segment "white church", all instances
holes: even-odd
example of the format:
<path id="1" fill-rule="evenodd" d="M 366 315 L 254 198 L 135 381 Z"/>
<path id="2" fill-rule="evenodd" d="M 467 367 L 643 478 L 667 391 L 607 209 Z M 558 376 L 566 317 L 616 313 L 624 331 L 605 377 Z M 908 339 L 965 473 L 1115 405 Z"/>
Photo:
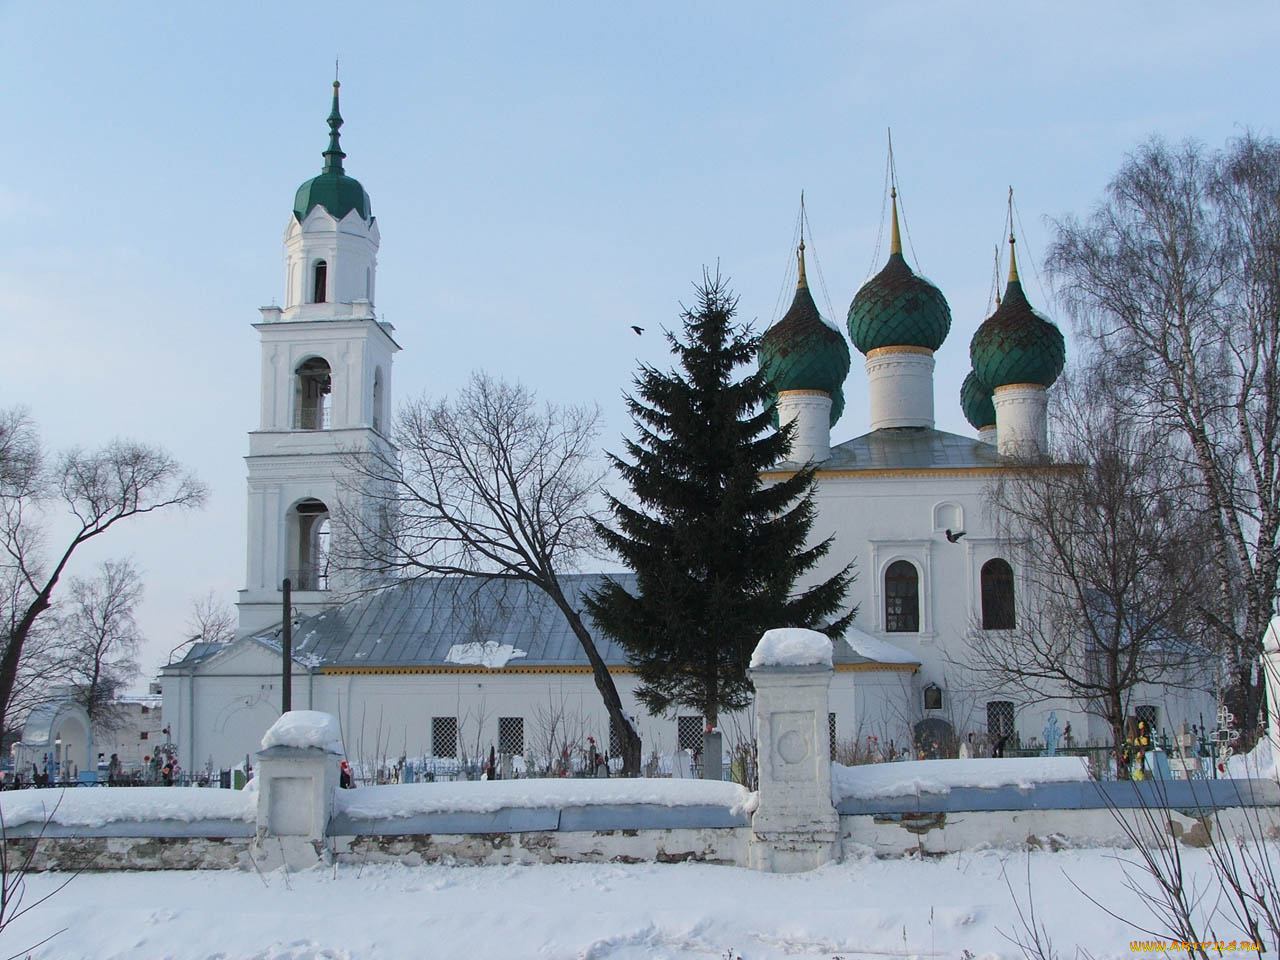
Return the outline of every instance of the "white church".
<path id="1" fill-rule="evenodd" d="M 246 581 L 239 597 L 239 638 L 230 644 L 196 644 L 181 661 L 162 668 L 163 713 L 183 769 L 225 768 L 243 761 L 281 711 L 281 581 L 293 582 L 292 705 L 338 716 L 348 757 L 369 765 L 416 757 L 528 756 L 534 763 L 594 743 L 603 753 L 612 747 L 608 721 L 585 656 L 556 608 L 528 586 L 416 579 L 369 592 L 328 566 L 331 509 L 359 483 L 343 453 L 393 449 L 388 435 L 395 331 L 374 312 L 379 231 L 366 190 L 343 169 L 338 89 L 335 81 L 323 171 L 298 188 L 284 234 L 285 294 L 283 307 L 261 307 L 261 415 L 249 437 Z M 986 488 L 1018 456 L 1046 451 L 1047 396 L 1066 359 L 1062 334 L 1027 304 L 1012 259 L 1007 295 L 973 338 L 974 371 L 965 382 L 961 401 L 975 437 L 934 429 L 933 357 L 951 328 L 950 311 L 941 291 L 913 273 L 901 253 L 895 203 L 890 261 L 853 297 L 848 333 L 864 357 L 870 391 L 868 432 L 833 445 L 851 356 L 844 334 L 820 316 L 807 287 L 801 242 L 796 300 L 763 337 L 759 360 L 776 394 L 780 421 L 797 423 L 792 463 L 779 464 L 765 478 L 785 475 L 809 460 L 819 464 L 815 538 L 836 537 L 818 579 L 857 559 L 858 577 L 847 600 L 861 609 L 854 626 L 836 646 L 830 722 L 833 741 L 878 752 L 917 750 L 973 733 L 985 743 L 1015 734 L 1025 746 L 1041 735 L 1052 710 L 1079 742 L 1106 743 L 1107 729 L 1070 703 L 1027 703 L 979 692 L 957 675 L 954 662 L 970 631 L 1012 628 L 1020 567 L 986 514 Z M 624 703 L 636 719 L 646 759 L 701 747 L 701 716 L 649 716 L 633 695 L 636 683 L 623 651 L 593 630 Z M 1135 710 L 1159 729 L 1213 708 L 1155 689 Z M 751 739 L 750 715 L 721 717 L 727 750 Z M 566 577 L 571 598 L 599 584 L 599 573 Z"/>

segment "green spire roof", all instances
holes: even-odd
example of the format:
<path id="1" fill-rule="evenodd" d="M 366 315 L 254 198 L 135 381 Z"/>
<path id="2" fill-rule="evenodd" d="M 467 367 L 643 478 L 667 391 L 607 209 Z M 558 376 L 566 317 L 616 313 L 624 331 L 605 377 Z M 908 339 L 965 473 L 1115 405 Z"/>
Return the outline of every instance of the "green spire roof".
<path id="1" fill-rule="evenodd" d="M 980 430 L 996 425 L 996 418 L 992 389 L 988 387 L 971 371 L 963 381 L 960 391 L 960 400 L 963 413 L 969 423 L 976 429 Z"/>
<path id="2" fill-rule="evenodd" d="M 827 393 L 832 397 L 831 424 L 835 424 L 843 408 L 842 386 L 850 370 L 851 359 L 848 345 L 839 331 L 822 319 L 810 293 L 805 273 L 802 242 L 798 253 L 799 265 L 799 278 L 793 303 L 780 321 L 768 329 L 762 337 L 758 351 L 758 366 L 765 374 L 774 393 L 792 390 L 819 390 Z"/>
<path id="3" fill-rule="evenodd" d="M 891 252 L 886 266 L 857 292 L 849 309 L 847 323 L 850 337 L 857 349 L 865 355 L 874 349 L 893 346 L 915 346 L 937 351 L 950 329 L 951 317 L 949 306 L 939 289 L 913 272 L 902 255 L 895 193 L 893 197 L 893 214 Z"/>
<path id="4" fill-rule="evenodd" d="M 340 148 L 340 129 L 343 123 L 339 108 L 339 83 L 336 79 L 333 84 L 333 95 L 331 111 L 327 119 L 330 130 L 328 148 L 323 152 L 324 162 L 321 174 L 303 183 L 295 195 L 294 214 L 299 222 L 303 221 L 315 206 L 322 206 L 334 217 L 339 220 L 355 209 L 365 221 L 371 218 L 371 204 L 368 194 L 357 180 L 345 174 L 342 162 L 346 155 Z"/>
<path id="5" fill-rule="evenodd" d="M 1004 296 L 995 312 L 978 328 L 971 342 L 970 351 L 974 374 L 993 389 L 1011 384 L 1032 383 L 1047 387 L 1053 384 L 1065 365 L 1065 340 L 1058 327 L 1031 307 L 1023 291 L 1018 275 L 1011 236 L 1010 257 L 1010 275 Z"/>

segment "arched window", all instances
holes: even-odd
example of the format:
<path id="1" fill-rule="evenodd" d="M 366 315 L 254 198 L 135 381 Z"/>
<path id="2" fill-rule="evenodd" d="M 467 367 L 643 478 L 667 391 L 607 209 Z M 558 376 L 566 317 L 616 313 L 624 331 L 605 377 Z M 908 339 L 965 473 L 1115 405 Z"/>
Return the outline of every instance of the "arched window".
<path id="1" fill-rule="evenodd" d="M 884 575 L 885 609 L 885 628 L 887 632 L 919 632 L 919 577 L 915 567 L 909 561 L 899 560 L 889 565 Z"/>
<path id="2" fill-rule="evenodd" d="M 314 264 L 313 271 L 312 296 L 311 302 L 318 303 L 326 302 L 327 296 L 327 263 L 323 260 L 319 260 Z"/>
<path id="3" fill-rule="evenodd" d="M 982 626 L 984 630 L 1014 629 L 1015 625 L 1015 613 L 1013 572 L 1008 562 L 1000 558 L 995 558 L 982 565 L 980 576 L 981 590 Z"/>
<path id="4" fill-rule="evenodd" d="M 321 500 L 311 498 L 303 500 L 296 505 L 293 511 L 291 530 L 294 542 L 291 549 L 292 566 L 289 573 L 294 589 L 305 591 L 321 591 L 329 589 L 330 521 L 328 508 Z"/>
<path id="5" fill-rule="evenodd" d="M 323 358 L 312 357 L 300 364 L 296 371 L 294 428 L 308 430 L 328 429 L 330 425 L 330 407 L 332 380 L 329 364 Z"/>

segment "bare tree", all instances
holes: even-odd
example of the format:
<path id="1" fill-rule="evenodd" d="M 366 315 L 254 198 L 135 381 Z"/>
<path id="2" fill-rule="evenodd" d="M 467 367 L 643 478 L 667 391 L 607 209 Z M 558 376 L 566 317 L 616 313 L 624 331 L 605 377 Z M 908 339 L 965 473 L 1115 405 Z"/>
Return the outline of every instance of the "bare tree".
<path id="1" fill-rule="evenodd" d="M 1207 649 L 1188 640 L 1187 625 L 1194 621 L 1203 532 L 1202 513 L 1187 506 L 1187 490 L 1166 438 L 1152 425 L 1132 424 L 1108 399 L 1097 381 L 1065 378 L 1057 389 L 1054 411 L 1054 467 L 1035 463 L 1008 474 L 990 488 L 990 508 L 1019 570 L 1014 595 L 1005 598 L 1009 608 L 970 630 L 968 648 L 957 660 L 993 689 L 1037 699 L 1069 699 L 1109 724 L 1117 754 L 1124 742 L 1130 695 L 1143 684 L 1189 685 L 1206 678 L 1195 670 L 1211 658 Z"/>
<path id="2" fill-rule="evenodd" d="M 139 574 L 128 560 L 115 560 L 102 563 L 97 576 L 91 579 L 72 578 L 68 585 L 69 601 L 67 612 L 57 620 L 66 674 L 75 692 L 75 698 L 84 707 L 96 729 L 117 729 L 124 719 L 114 701 L 140 671 L 136 656 L 141 637 L 135 618 L 135 608 L 142 598 L 143 586 Z"/>
<path id="3" fill-rule="evenodd" d="M 348 462 L 360 479 L 360 509 L 340 509 L 338 522 L 345 536 L 335 539 L 336 563 L 369 579 L 391 575 L 414 577 L 441 575 L 480 580 L 525 582 L 544 592 L 565 618 L 590 663 L 597 688 L 623 746 L 624 773 L 639 774 L 640 740 L 624 711 L 613 680 L 577 605 L 580 598 L 566 595 L 559 576 L 574 571 L 600 548 L 593 524 L 601 472 L 593 462 L 593 444 L 598 433 L 599 413 L 595 407 L 539 406 L 533 391 L 477 373 L 453 400 L 418 399 L 403 407 L 392 428 L 399 453 L 379 449 L 349 456 Z"/>
<path id="4" fill-rule="evenodd" d="M 1174 148 L 1154 138 L 1128 157 L 1087 222 L 1069 218 L 1060 223 L 1048 259 L 1081 336 L 1096 346 L 1123 392 L 1127 413 L 1152 429 L 1179 437 L 1182 457 L 1195 472 L 1206 504 L 1211 559 L 1202 575 L 1216 588 L 1200 611 L 1216 633 L 1227 666 L 1224 699 L 1251 739 L 1257 728 L 1263 698 L 1258 663 L 1264 631 L 1274 611 L 1280 567 L 1280 141 L 1247 134 L 1215 153 L 1191 141 Z"/>
<path id="5" fill-rule="evenodd" d="M 206 488 L 160 448 L 116 439 L 97 450 L 72 449 L 48 460 L 29 416 L 21 409 L 0 411 L 0 576 L 14 588 L 5 594 L 3 653 L 0 657 L 0 729 L 10 718 L 14 693 L 21 675 L 28 643 L 41 615 L 51 606 L 54 591 L 77 549 L 124 520 L 171 506 L 192 507 L 204 504 Z M 45 549 L 50 540 L 57 544 L 51 553 Z"/>
<path id="6" fill-rule="evenodd" d="M 191 600 L 189 614 L 186 625 L 193 638 L 208 643 L 227 643 L 235 639 L 236 615 L 231 606 L 219 598 L 214 591 L 210 591 Z"/>

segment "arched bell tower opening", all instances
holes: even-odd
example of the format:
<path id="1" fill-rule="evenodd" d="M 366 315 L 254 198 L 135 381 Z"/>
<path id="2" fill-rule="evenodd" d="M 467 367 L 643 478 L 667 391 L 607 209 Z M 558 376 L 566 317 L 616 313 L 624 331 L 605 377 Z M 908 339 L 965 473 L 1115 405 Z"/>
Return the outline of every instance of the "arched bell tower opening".
<path id="1" fill-rule="evenodd" d="M 327 279 L 328 269 L 327 262 L 322 259 L 316 261 L 312 269 L 312 286 L 310 303 L 323 303 L 327 301 Z"/>
<path id="2" fill-rule="evenodd" d="M 331 424 L 332 373 L 328 362 L 320 357 L 312 357 L 299 364 L 295 371 L 295 429 L 310 430 L 328 429 Z"/>
<path id="3" fill-rule="evenodd" d="M 323 501 L 313 498 L 308 498 L 297 503 L 290 512 L 288 517 L 289 573 L 293 589 L 301 591 L 328 591 L 330 584 L 331 524 L 329 509 Z"/>

